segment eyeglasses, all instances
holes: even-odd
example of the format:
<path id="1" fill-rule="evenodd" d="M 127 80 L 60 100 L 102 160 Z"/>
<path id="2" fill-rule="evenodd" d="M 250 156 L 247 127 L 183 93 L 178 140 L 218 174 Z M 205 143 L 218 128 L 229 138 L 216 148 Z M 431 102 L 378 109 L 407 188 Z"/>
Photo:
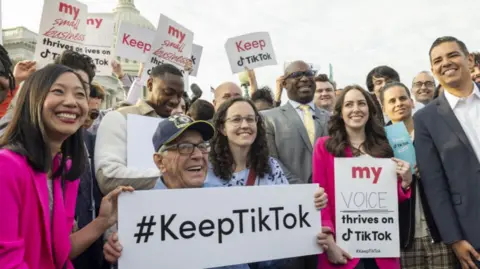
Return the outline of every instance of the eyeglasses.
<path id="1" fill-rule="evenodd" d="M 94 110 L 95 111 L 90 111 L 89 114 L 90 119 L 94 120 L 98 118 L 99 114 L 99 112 Z"/>
<path id="2" fill-rule="evenodd" d="M 309 71 L 294 72 L 287 75 L 286 78 L 291 78 L 295 79 L 300 78 L 304 76 L 308 77 L 312 77 L 316 74 L 311 70 L 307 70 Z"/>
<path id="3" fill-rule="evenodd" d="M 257 123 L 259 118 L 258 116 L 248 116 L 244 117 L 238 116 L 233 116 L 235 117 L 228 118 L 224 121 L 229 122 L 233 125 L 236 126 L 237 126 L 241 125 L 244 120 L 250 125 L 253 125 Z"/>
<path id="4" fill-rule="evenodd" d="M 426 86 L 424 87 L 428 87 L 430 88 L 435 86 L 434 82 L 430 81 L 421 82 L 423 81 L 421 81 L 417 81 L 419 82 L 415 82 L 414 85 L 415 87 L 420 88 L 424 85 Z"/>
<path id="5" fill-rule="evenodd" d="M 203 142 L 198 144 L 186 143 L 181 143 L 168 146 L 163 146 L 160 148 L 160 152 L 162 152 L 170 150 L 177 150 L 179 154 L 184 155 L 189 155 L 193 153 L 195 148 L 197 148 L 204 154 L 210 153 L 211 147 L 209 142 Z"/>

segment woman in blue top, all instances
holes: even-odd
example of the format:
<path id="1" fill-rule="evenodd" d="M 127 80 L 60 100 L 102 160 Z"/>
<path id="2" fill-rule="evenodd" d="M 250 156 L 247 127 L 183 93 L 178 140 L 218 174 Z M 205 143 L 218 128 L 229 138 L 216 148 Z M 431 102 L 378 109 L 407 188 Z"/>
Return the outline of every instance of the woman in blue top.
<path id="1" fill-rule="evenodd" d="M 214 126 L 217 131 L 211 141 L 212 148 L 209 155 L 210 166 L 205 183 L 213 185 L 236 186 L 289 184 L 280 166 L 276 160 L 269 156 L 269 151 L 267 143 L 266 134 L 262 118 L 251 101 L 240 97 L 229 100 L 222 104 L 216 113 L 213 122 Z M 252 180 L 248 181 L 249 175 Z"/>
<path id="2" fill-rule="evenodd" d="M 262 118 L 254 105 L 250 100 L 241 97 L 231 99 L 222 104 L 217 111 L 214 117 L 213 122 L 216 132 L 211 141 L 211 149 L 209 155 L 210 165 L 205 182 L 206 185 L 231 187 L 236 186 L 269 185 L 288 184 L 288 181 L 279 164 L 275 159 L 269 156 L 266 134 Z M 266 268 L 270 269 L 297 268 L 310 268 L 303 266 L 304 258 L 285 259 L 260 262 L 252 264 L 248 264 L 248 268 Z M 323 193 L 323 189 L 319 188 L 319 194 Z M 310 267 L 316 269 L 316 264 Z"/>

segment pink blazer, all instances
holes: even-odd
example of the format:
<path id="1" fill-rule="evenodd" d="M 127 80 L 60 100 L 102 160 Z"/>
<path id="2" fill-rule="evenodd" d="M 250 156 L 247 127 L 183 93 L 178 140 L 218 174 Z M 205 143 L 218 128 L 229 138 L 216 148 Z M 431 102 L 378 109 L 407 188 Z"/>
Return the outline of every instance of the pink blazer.
<path id="1" fill-rule="evenodd" d="M 327 151 L 325 147 L 325 142 L 328 137 L 322 137 L 317 140 L 313 154 L 313 161 L 312 165 L 313 169 L 312 182 L 317 183 L 324 188 L 329 197 L 327 206 L 321 212 L 322 226 L 329 226 L 335 234 L 335 199 L 334 176 L 334 156 Z M 353 259 L 344 265 L 336 265 L 329 262 L 326 253 L 319 255 L 318 269 L 354 269 L 361 259 Z M 400 262 L 398 258 L 378 258 L 376 260 L 377 266 L 381 269 L 400 269 Z M 406 193 L 402 190 L 400 180 L 398 186 L 398 191 L 399 203 L 409 198 L 410 198 L 410 190 Z M 346 151 L 346 157 L 352 157 L 351 149 L 347 148 Z"/>
<path id="2" fill-rule="evenodd" d="M 52 237 L 49 203 L 49 197 L 46 174 L 35 172 L 29 165 L 24 157 L 6 149 L 0 149 L 0 209 L 2 217 L 0 224 L 0 269 L 61 269 L 65 263 L 68 269 L 74 268 L 68 258 L 71 247 L 69 236 L 73 227 L 76 200 L 79 180 L 65 182 L 63 198 L 61 194 L 62 188 L 59 180 L 54 180 L 54 190 L 55 194 L 54 205 L 54 231 Z M 54 159 L 54 170 L 58 164 L 59 158 Z M 52 239 L 54 248 L 52 251 Z"/>

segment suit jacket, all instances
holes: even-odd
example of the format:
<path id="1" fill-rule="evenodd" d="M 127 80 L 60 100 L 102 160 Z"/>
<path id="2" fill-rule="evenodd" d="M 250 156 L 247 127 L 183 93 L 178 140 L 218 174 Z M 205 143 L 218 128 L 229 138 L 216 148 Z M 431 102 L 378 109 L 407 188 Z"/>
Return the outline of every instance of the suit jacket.
<path id="1" fill-rule="evenodd" d="M 335 205 L 334 162 L 334 156 L 326 150 L 325 142 L 329 137 L 323 137 L 318 139 L 315 148 L 313 158 L 313 183 L 317 183 L 326 190 L 324 191 L 328 196 L 328 204 L 322 211 L 321 217 L 322 221 L 322 225 L 330 227 L 333 233 L 335 234 L 335 224 L 336 216 Z M 336 265 L 329 262 L 326 253 L 319 254 L 318 269 L 354 269 L 361 260 L 357 258 L 353 259 L 344 265 Z M 379 269 L 400 269 L 400 259 L 396 258 L 377 258 L 376 262 Z M 400 203 L 410 198 L 411 194 L 411 189 L 405 192 L 401 189 L 401 179 L 398 182 L 398 198 Z M 352 153 L 350 148 L 347 148 L 345 152 L 345 157 L 352 157 Z"/>
<path id="2" fill-rule="evenodd" d="M 54 218 L 50 217 L 49 198 L 46 174 L 34 171 L 28 163 L 25 157 L 6 149 L 0 149 L 0 169 L 1 173 L 0 188 L 0 207 L 4 217 L 0 223 L 0 268 L 37 268 L 48 269 L 63 268 L 64 263 L 67 269 L 74 269 L 68 257 L 71 247 L 69 236 L 72 230 L 73 226 L 78 186 L 78 180 L 64 182 L 62 199 L 62 187 L 59 179 L 53 179 L 54 199 Z M 57 157 L 54 161 L 54 170 L 57 166 L 59 161 Z M 53 229 L 50 223 L 53 218 Z"/>
<path id="3" fill-rule="evenodd" d="M 414 122 L 415 134 L 415 147 L 417 159 L 417 165 L 420 171 L 421 179 L 428 202 L 435 221 L 439 229 L 442 240 L 448 245 L 460 240 L 467 240 L 475 249 L 480 250 L 480 215 L 478 207 L 480 203 L 480 164 L 468 139 L 443 93 L 441 95 L 415 114 Z"/>
<path id="4" fill-rule="evenodd" d="M 275 108 L 262 112 L 265 120 L 267 137 L 269 147 L 270 155 L 278 160 L 290 184 L 306 183 L 311 182 L 312 160 L 313 147 L 309 139 L 306 129 L 295 108 L 289 102 L 281 107 Z M 315 139 L 328 135 L 328 122 L 330 115 L 327 111 L 316 107 L 314 116 L 315 128 Z"/>

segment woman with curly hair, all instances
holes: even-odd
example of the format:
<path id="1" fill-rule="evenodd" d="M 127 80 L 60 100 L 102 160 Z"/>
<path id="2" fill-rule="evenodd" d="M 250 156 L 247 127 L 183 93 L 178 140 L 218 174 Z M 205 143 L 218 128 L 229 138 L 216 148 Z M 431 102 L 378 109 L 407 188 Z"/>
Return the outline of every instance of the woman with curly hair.
<path id="1" fill-rule="evenodd" d="M 216 132 L 211 141 L 211 150 L 209 156 L 210 166 L 204 185 L 217 186 L 243 186 L 288 184 L 288 181 L 277 161 L 269 156 L 269 152 L 263 120 L 252 101 L 241 97 L 237 97 L 224 102 L 216 112 L 213 121 Z M 249 264 L 249 268 L 269 268 L 273 269 L 296 268 L 296 259 L 281 259 L 283 260 L 266 261 L 255 264 Z M 327 198 L 322 187 L 315 192 L 314 199 L 315 204 L 318 209 L 324 208 L 327 202 Z M 317 243 L 324 246 L 326 235 L 323 230 L 318 234 Z"/>
<path id="2" fill-rule="evenodd" d="M 222 104 L 213 118 L 214 126 L 217 131 L 211 142 L 212 148 L 209 157 L 211 168 L 206 179 L 206 183 L 213 184 L 220 184 L 228 186 L 262 185 L 281 184 L 289 184 L 280 166 L 276 160 L 270 157 L 267 142 L 265 129 L 263 124 L 263 120 L 252 101 L 240 97 L 231 99 Z"/>
<path id="3" fill-rule="evenodd" d="M 399 203 L 410 197 L 410 185 L 412 181 L 411 169 L 408 163 L 393 157 L 393 151 L 388 142 L 384 128 L 378 121 L 378 111 L 370 94 L 358 85 L 353 85 L 345 88 L 339 97 L 329 123 L 329 137 L 323 137 L 318 139 L 313 151 L 313 183 L 319 183 L 330 198 L 328 204 L 321 214 L 322 224 L 335 231 L 335 198 L 334 157 L 358 157 L 362 156 L 378 158 L 391 158 L 397 164 Z M 329 235 L 327 251 L 319 256 L 318 268 L 326 269 L 330 268 L 345 269 L 400 269 L 400 263 L 398 258 L 352 259 L 350 254 L 338 247 L 335 243 L 335 236 L 334 232 Z"/>

